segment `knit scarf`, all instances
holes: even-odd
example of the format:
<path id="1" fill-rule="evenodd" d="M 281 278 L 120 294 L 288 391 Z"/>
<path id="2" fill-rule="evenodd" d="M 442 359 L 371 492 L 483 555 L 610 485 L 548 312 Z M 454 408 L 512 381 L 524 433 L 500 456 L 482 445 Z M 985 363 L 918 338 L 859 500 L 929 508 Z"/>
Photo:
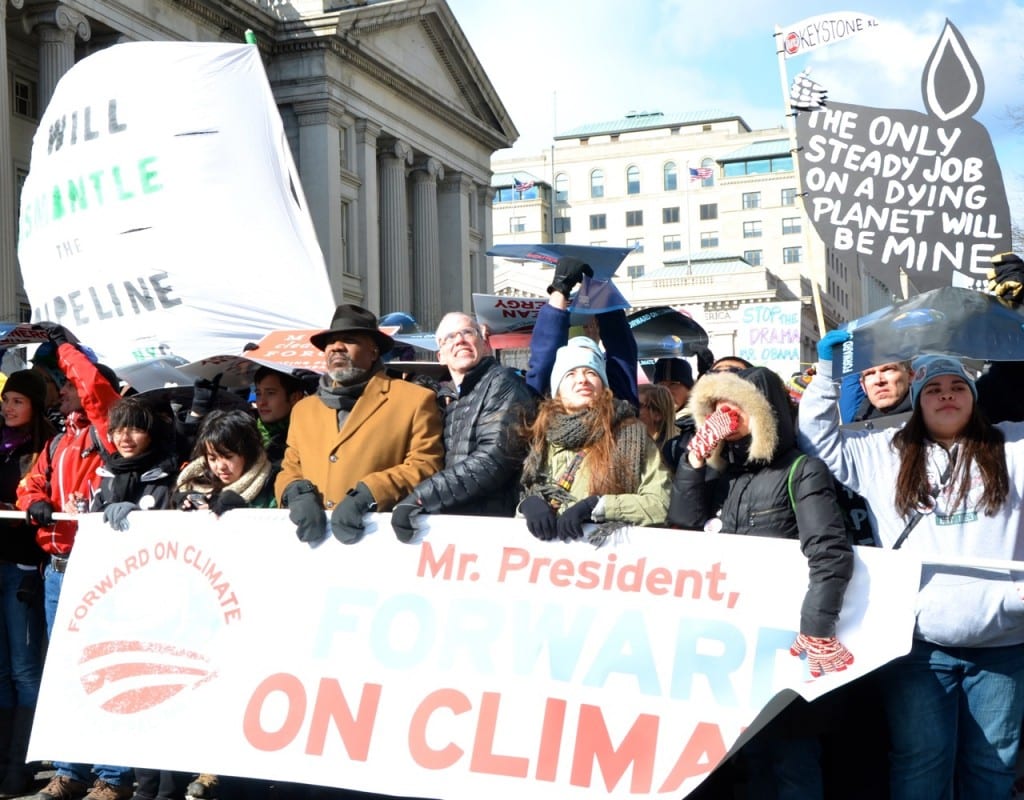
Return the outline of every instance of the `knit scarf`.
<path id="1" fill-rule="evenodd" d="M 623 488 L 623 493 L 634 493 L 640 486 L 646 459 L 645 454 L 648 437 L 645 426 L 636 422 L 636 413 L 631 404 L 621 400 L 614 400 L 612 427 L 615 439 L 612 468 L 615 476 L 615 484 Z M 563 476 L 547 474 L 546 451 L 539 452 L 531 448 L 524 465 L 522 481 L 525 496 L 539 495 L 549 502 L 564 508 L 576 502 L 575 497 L 556 482 Z M 556 446 L 569 450 L 579 451 L 594 443 L 587 438 L 587 432 L 594 417 L 599 411 L 593 407 L 575 413 L 555 415 L 545 434 L 545 440 L 549 446 Z M 616 521 L 598 523 L 598 532 L 588 537 L 588 541 L 598 546 L 604 543 L 612 532 L 626 524 Z"/>
<path id="2" fill-rule="evenodd" d="M 151 469 L 159 465 L 162 460 L 168 457 L 163 451 L 152 448 L 141 454 L 127 458 L 116 452 L 103 454 L 104 469 L 112 475 L 109 496 L 104 496 L 104 502 L 137 502 L 141 496 L 143 491 L 141 476 Z"/>
<path id="3" fill-rule="evenodd" d="M 327 407 L 337 410 L 338 430 L 340 431 L 349 413 L 363 393 L 366 387 L 375 374 L 383 369 L 383 365 L 379 361 L 361 376 L 361 380 L 344 384 L 337 384 L 327 373 L 321 376 L 317 392 L 319 398 Z"/>
<path id="4" fill-rule="evenodd" d="M 272 471 L 272 466 L 265 453 L 261 453 L 255 463 L 235 481 L 222 487 L 220 491 L 232 491 L 238 494 L 248 503 L 252 503 L 263 489 Z M 208 496 L 214 493 L 215 489 L 206 472 L 206 463 L 204 458 L 198 458 L 185 465 L 178 478 L 178 490 L 184 492 L 197 492 Z"/>
<path id="5" fill-rule="evenodd" d="M 31 440 L 31 432 L 28 426 L 23 426 L 19 428 L 14 428 L 4 425 L 0 430 L 0 458 L 5 457 L 14 451 L 20 448 Z"/>

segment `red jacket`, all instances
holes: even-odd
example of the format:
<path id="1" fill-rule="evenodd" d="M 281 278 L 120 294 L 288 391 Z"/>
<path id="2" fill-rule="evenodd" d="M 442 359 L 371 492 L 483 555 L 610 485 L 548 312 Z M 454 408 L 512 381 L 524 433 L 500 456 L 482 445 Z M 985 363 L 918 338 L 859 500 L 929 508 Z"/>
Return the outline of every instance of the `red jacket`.
<path id="1" fill-rule="evenodd" d="M 99 446 L 110 449 L 108 438 L 108 412 L 120 396 L 82 352 L 74 345 L 64 344 L 58 348 L 58 363 L 63 372 L 76 388 L 84 411 L 71 412 L 65 420 L 65 432 L 58 435 L 55 448 L 47 443 L 36 462 L 17 487 L 17 506 L 25 511 L 34 503 L 41 500 L 49 501 L 56 512 L 75 511 L 73 504 L 67 505 L 73 495 L 82 495 L 89 504 L 100 482 L 96 469 L 103 463 Z M 37 529 L 36 538 L 41 548 L 50 555 L 64 555 L 71 551 L 78 523 L 63 521 L 49 527 Z M 90 430 L 90 425 L 96 428 L 95 437 Z"/>

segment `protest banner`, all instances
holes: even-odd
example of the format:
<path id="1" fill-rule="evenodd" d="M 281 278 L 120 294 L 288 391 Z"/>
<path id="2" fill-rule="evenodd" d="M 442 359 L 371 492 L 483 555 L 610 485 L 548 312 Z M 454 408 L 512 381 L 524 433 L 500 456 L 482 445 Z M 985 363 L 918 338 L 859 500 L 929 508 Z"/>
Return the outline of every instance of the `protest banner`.
<path id="1" fill-rule="evenodd" d="M 118 366 L 169 354 L 191 360 L 214 353 L 236 353 L 271 330 L 318 327 L 330 318 L 334 305 L 322 257 L 276 105 L 256 46 L 206 43 L 138 42 L 115 45 L 88 56 L 62 75 L 33 140 L 29 173 L 21 194 L 18 255 L 34 321 L 50 320 L 67 326 L 106 362 Z"/>
<path id="2" fill-rule="evenodd" d="M 736 355 L 756 365 L 768 367 L 784 378 L 802 370 L 800 355 L 802 305 L 799 301 L 781 301 L 783 302 L 746 304 L 734 309 L 710 309 L 703 305 L 683 307 L 701 325 L 712 340 L 711 349 L 718 355 Z M 716 341 L 724 338 L 732 343 L 732 351 L 722 351 Z"/>
<path id="3" fill-rule="evenodd" d="M 859 550 L 837 633 L 857 658 L 847 670 L 811 680 L 805 662 L 790 655 L 807 580 L 807 564 L 797 541 L 636 528 L 621 530 L 616 543 L 599 549 L 581 543 L 541 542 L 528 535 L 521 520 L 426 516 L 427 532 L 412 546 L 393 537 L 387 514 L 374 515 L 369 534 L 359 545 L 345 547 L 331 537 L 315 550 L 296 541 L 285 511 L 237 510 L 218 518 L 202 512 L 133 512 L 128 533 L 114 533 L 97 514 L 84 515 L 64 580 L 29 752 L 30 758 L 125 764 L 296 781 L 397 795 L 468 800 L 480 797 L 557 799 L 683 796 L 697 786 L 772 699 L 778 705 L 795 691 L 810 699 L 866 673 L 909 650 L 921 564 L 904 552 Z"/>
<path id="4" fill-rule="evenodd" d="M 921 85 L 927 113 L 829 102 L 825 108 L 796 115 L 800 181 L 805 191 L 808 216 L 827 247 L 872 273 L 888 286 L 897 287 L 899 270 L 905 270 L 919 292 L 952 285 L 981 287 L 992 256 L 1012 249 L 1010 215 L 1002 174 L 987 129 L 971 117 L 980 109 L 985 94 L 982 72 L 960 32 L 948 19 L 925 67 Z"/>
<path id="5" fill-rule="evenodd" d="M 843 41 L 863 32 L 876 28 L 879 24 L 876 18 L 857 12 L 839 11 L 806 18 L 787 26 L 780 27 L 777 32 L 781 37 L 782 56 L 786 58 L 802 55 L 814 49 Z"/>

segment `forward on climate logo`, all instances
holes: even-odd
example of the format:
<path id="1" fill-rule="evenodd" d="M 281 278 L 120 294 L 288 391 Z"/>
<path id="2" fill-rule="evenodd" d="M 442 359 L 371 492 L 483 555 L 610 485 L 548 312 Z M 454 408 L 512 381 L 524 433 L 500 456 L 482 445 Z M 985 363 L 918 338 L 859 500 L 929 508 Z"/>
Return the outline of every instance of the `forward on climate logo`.
<path id="1" fill-rule="evenodd" d="M 120 714 L 134 714 L 159 705 L 187 689 L 193 689 L 215 678 L 217 674 L 210 666 L 209 659 L 200 653 L 164 643 L 126 640 L 111 640 L 84 646 L 79 661 L 81 682 L 87 694 L 93 698 L 104 711 Z"/>

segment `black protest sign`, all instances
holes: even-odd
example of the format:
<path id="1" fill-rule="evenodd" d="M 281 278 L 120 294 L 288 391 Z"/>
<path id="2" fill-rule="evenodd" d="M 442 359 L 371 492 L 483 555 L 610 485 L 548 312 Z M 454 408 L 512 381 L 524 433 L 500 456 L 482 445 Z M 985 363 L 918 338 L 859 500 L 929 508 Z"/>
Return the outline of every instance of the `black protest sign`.
<path id="1" fill-rule="evenodd" d="M 922 79 L 922 91 L 927 113 L 828 102 L 827 108 L 796 116 L 800 171 L 809 219 L 827 246 L 850 262 L 854 260 L 889 286 L 894 286 L 899 269 L 905 269 L 918 290 L 925 291 L 956 283 L 979 286 L 994 254 L 1011 250 L 1010 215 L 1002 176 L 987 129 L 971 117 L 981 107 L 984 88 L 982 73 L 959 31 L 948 21 L 926 64 Z"/>

